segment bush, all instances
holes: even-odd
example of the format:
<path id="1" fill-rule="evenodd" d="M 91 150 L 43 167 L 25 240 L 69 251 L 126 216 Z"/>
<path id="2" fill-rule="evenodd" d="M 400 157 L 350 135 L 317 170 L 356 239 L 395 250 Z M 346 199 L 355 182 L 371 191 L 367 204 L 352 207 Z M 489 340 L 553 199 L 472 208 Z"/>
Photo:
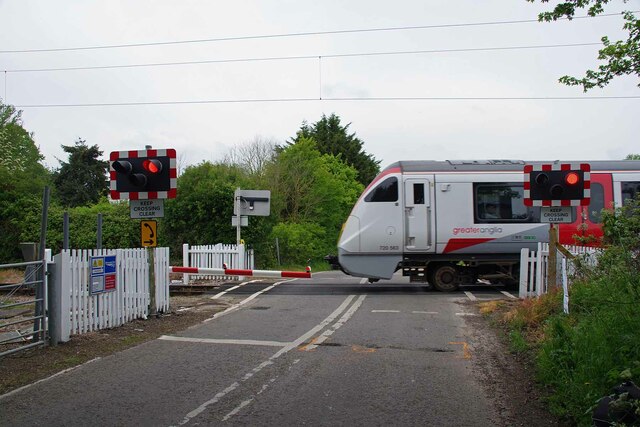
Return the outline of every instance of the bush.
<path id="1" fill-rule="evenodd" d="M 325 237 L 326 230 L 317 224 L 311 223 L 281 223 L 273 227 L 272 233 L 273 239 L 278 238 L 282 263 L 290 265 L 305 265 L 308 259 L 319 261 L 332 249 L 327 243 Z"/>
<path id="2" fill-rule="evenodd" d="M 638 257 L 640 246 L 640 201 L 636 200 L 613 212 L 603 212 L 605 237 L 604 242 L 609 245 L 600 255 L 597 267 L 592 268 L 584 267 L 579 280 L 572 284 L 570 298 L 570 315 L 554 314 L 547 319 L 543 342 L 537 357 L 538 374 L 541 381 L 552 387 L 553 393 L 549 398 L 552 411 L 582 425 L 591 425 L 591 411 L 596 402 L 614 386 L 628 379 L 640 382 L 640 275 Z"/>

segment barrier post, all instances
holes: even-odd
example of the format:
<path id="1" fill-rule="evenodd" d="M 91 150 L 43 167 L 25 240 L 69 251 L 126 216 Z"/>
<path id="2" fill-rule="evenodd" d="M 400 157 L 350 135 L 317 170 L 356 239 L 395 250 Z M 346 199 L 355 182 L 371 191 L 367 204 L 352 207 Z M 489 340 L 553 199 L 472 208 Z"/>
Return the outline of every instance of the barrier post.
<path id="1" fill-rule="evenodd" d="M 184 242 L 183 247 L 183 267 L 189 267 L 189 244 Z M 183 276 L 183 284 L 188 286 L 190 278 L 189 274 L 184 273 Z"/>

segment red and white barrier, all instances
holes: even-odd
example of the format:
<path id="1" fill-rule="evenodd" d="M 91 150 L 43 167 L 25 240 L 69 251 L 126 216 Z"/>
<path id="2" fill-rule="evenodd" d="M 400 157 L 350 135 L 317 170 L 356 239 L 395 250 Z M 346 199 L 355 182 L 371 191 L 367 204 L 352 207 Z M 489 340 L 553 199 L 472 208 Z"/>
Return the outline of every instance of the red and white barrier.
<path id="1" fill-rule="evenodd" d="M 172 273 L 200 274 L 204 275 L 237 276 L 245 276 L 271 278 L 311 278 L 311 268 L 307 267 L 305 272 L 287 271 L 254 270 L 246 269 L 228 269 L 225 264 L 223 268 L 209 268 L 187 267 L 173 266 L 169 268 Z"/>

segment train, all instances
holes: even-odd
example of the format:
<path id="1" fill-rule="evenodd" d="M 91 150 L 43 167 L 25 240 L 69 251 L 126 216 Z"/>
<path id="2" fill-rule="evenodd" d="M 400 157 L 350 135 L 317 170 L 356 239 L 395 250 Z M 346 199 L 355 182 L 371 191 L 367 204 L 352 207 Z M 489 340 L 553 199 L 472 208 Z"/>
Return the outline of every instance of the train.
<path id="1" fill-rule="evenodd" d="M 525 205 L 524 165 L 558 164 L 558 161 L 486 160 L 430 161 L 397 161 L 380 172 L 359 197 L 342 228 L 337 246 L 338 254 L 330 258 L 337 268 L 352 276 L 367 278 L 371 282 L 391 278 L 399 270 L 413 282 L 428 284 L 441 291 L 454 291 L 461 285 L 476 283 L 481 280 L 496 284 L 513 285 L 518 283 L 520 253 L 523 248 L 536 250 L 538 242 L 548 242 L 550 224 L 541 222 L 541 207 Z M 571 222 L 559 225 L 559 243 L 574 244 L 582 238 L 595 243 L 602 237 L 601 210 L 623 205 L 625 199 L 634 198 L 640 193 L 640 160 L 617 161 L 574 161 L 561 163 L 586 163 L 590 165 L 591 193 L 589 206 L 572 206 Z"/>

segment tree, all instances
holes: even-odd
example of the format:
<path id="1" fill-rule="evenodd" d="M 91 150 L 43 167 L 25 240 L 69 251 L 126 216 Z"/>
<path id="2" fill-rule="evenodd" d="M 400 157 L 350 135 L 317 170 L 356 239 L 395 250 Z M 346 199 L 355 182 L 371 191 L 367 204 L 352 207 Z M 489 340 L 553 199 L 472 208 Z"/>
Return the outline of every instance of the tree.
<path id="1" fill-rule="evenodd" d="M 630 33 L 626 41 L 617 41 L 612 43 L 607 36 L 602 37 L 604 48 L 599 51 L 598 59 L 607 62 L 599 66 L 597 71 L 587 70 L 584 77 L 580 78 L 564 76 L 559 79 L 561 83 L 571 86 L 582 86 L 585 93 L 596 86 L 602 88 L 617 76 L 634 74 L 640 77 L 640 22 L 632 12 L 623 12 L 625 23 L 622 27 Z M 587 8 L 588 16 L 595 16 L 603 12 L 605 5 L 612 0 L 569 0 L 556 5 L 552 11 L 541 13 L 538 17 L 539 21 L 549 22 L 564 18 L 571 20 L 574 16 L 577 9 Z M 533 3 L 537 0 L 526 0 Z M 545 3 L 550 0 L 540 0 Z"/>
<path id="2" fill-rule="evenodd" d="M 315 140 L 308 138 L 300 138 L 297 143 L 284 148 L 269 167 L 266 176 L 272 192 L 272 214 L 280 219 L 273 228 L 271 237 L 280 239 L 283 257 L 287 263 L 303 264 L 307 258 L 319 259 L 334 251 L 341 226 L 364 187 L 357 180 L 357 171 L 333 155 L 323 154 L 317 149 Z"/>
<path id="3" fill-rule="evenodd" d="M 328 117 L 323 114 L 322 118 L 311 126 L 304 122 L 300 129 L 290 143 L 296 144 L 303 139 L 313 139 L 316 143 L 317 150 L 321 153 L 335 156 L 348 165 L 353 167 L 358 173 L 357 180 L 362 184 L 366 186 L 372 181 L 379 172 L 379 165 L 380 161 L 375 159 L 373 155 L 366 153 L 363 149 L 363 141 L 356 137 L 355 133 L 348 133 L 349 124 L 342 126 L 340 122 L 340 118 L 334 114 Z"/>
<path id="4" fill-rule="evenodd" d="M 273 141 L 256 136 L 250 143 L 232 148 L 222 162 L 230 166 L 234 165 L 240 167 L 249 175 L 258 178 L 264 173 L 267 164 L 273 160 L 275 153 L 275 149 L 276 145 Z"/>
<path id="5" fill-rule="evenodd" d="M 640 160 L 640 154 L 630 154 L 626 156 L 625 160 Z"/>
<path id="6" fill-rule="evenodd" d="M 21 232 L 24 227 L 39 229 L 39 222 L 28 224 L 23 221 L 25 212 L 40 209 L 43 189 L 50 181 L 50 173 L 41 163 L 44 158 L 35 143 L 31 134 L 22 127 L 21 113 L 12 106 L 0 103 L 0 259 L 9 261 L 20 260 L 20 254 L 19 245 Z"/>
<path id="7" fill-rule="evenodd" d="M 246 188 L 246 179 L 244 174 L 238 167 L 221 164 L 216 164 L 206 161 L 194 166 L 187 167 L 184 172 L 178 179 L 178 197 L 167 201 L 165 208 L 165 219 L 161 222 L 162 229 L 160 234 L 165 236 L 175 253 L 182 253 L 181 244 L 186 243 L 193 244 L 235 243 L 235 230 L 231 226 L 231 218 L 233 214 L 234 191 L 237 187 Z"/>
<path id="8" fill-rule="evenodd" d="M 86 145 L 86 141 L 79 138 L 73 146 L 62 146 L 63 150 L 69 154 L 68 162 L 60 161 L 61 167 L 56 171 L 54 181 L 58 196 L 63 206 L 74 207 L 97 203 L 102 197 L 107 195 L 108 188 L 106 174 L 108 162 L 99 159 L 103 153 L 97 145 L 90 146 Z"/>

